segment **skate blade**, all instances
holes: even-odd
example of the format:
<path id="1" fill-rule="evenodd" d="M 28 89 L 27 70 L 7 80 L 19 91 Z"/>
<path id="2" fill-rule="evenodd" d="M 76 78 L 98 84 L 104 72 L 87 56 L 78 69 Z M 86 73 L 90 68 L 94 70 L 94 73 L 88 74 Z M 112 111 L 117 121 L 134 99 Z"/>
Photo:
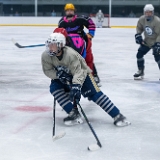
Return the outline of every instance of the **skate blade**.
<path id="1" fill-rule="evenodd" d="M 130 123 L 132 122 L 130 122 L 126 120 L 122 120 L 124 121 L 120 121 L 115 124 L 116 126 L 120 127 L 124 127 L 132 124 Z"/>
<path id="2" fill-rule="evenodd" d="M 141 77 L 134 77 L 134 80 L 143 80 L 144 78 L 144 76 L 139 76 Z"/>
<path id="3" fill-rule="evenodd" d="M 83 123 L 83 120 L 81 118 L 77 118 L 79 119 L 69 121 L 65 121 L 64 124 L 68 126 L 71 126 L 81 124 Z"/>

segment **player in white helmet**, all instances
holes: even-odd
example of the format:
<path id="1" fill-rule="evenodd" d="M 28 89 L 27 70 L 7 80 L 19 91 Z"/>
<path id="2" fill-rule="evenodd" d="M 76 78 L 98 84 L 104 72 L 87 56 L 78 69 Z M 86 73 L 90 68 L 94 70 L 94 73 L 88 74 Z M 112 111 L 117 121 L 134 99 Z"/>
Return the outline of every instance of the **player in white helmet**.
<path id="1" fill-rule="evenodd" d="M 75 102 L 80 102 L 81 94 L 85 97 L 87 97 L 98 105 L 107 113 L 114 119 L 114 124 L 117 126 L 126 126 L 130 124 L 126 119 L 120 112 L 119 110 L 103 92 L 97 86 L 91 73 L 91 69 L 87 65 L 84 59 L 80 54 L 70 47 L 66 46 L 66 40 L 63 34 L 59 33 L 52 33 L 46 42 L 46 49 L 42 55 L 42 66 L 44 74 L 51 79 L 50 92 L 55 98 L 63 109 L 68 113 L 68 117 L 64 118 L 64 124 L 69 125 L 78 124 L 83 122 L 79 113 L 78 109 L 74 107 Z"/>
<path id="2" fill-rule="evenodd" d="M 145 62 L 143 57 L 144 57 L 145 53 L 146 55 L 152 48 L 153 52 L 154 58 L 160 70 L 160 21 L 159 17 L 155 16 L 154 13 L 154 8 L 152 4 L 146 4 L 144 8 L 144 15 L 140 17 L 140 18 L 137 24 L 137 29 L 136 27 L 137 32 L 135 35 L 135 39 L 137 44 L 140 44 L 137 55 L 137 60 L 138 72 L 134 74 L 134 79 L 143 79 L 144 74 L 144 70 L 145 66 L 144 64 Z M 142 33 L 144 33 L 144 37 L 142 37 Z"/>
<path id="3" fill-rule="evenodd" d="M 97 25 L 98 28 L 102 28 L 102 26 L 104 19 L 104 15 L 100 9 L 96 15 Z"/>

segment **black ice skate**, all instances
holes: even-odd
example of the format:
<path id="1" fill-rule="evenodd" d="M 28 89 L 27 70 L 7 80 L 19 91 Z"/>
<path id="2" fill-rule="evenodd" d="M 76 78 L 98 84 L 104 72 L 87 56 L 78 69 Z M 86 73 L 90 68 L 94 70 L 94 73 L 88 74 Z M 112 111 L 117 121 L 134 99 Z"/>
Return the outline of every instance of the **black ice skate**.
<path id="1" fill-rule="evenodd" d="M 122 127 L 127 126 L 131 124 L 131 122 L 127 121 L 126 116 L 125 118 L 122 114 L 118 114 L 115 118 L 114 116 L 114 125 L 119 126 L 117 127 Z"/>
<path id="2" fill-rule="evenodd" d="M 67 125 L 74 125 L 83 123 L 83 119 L 82 121 L 81 116 L 77 108 L 73 108 L 69 114 L 68 113 L 68 117 L 64 118 L 64 124 Z"/>
<path id="3" fill-rule="evenodd" d="M 144 69 L 141 69 L 137 71 L 138 72 L 133 75 L 135 80 L 140 80 L 144 78 Z"/>

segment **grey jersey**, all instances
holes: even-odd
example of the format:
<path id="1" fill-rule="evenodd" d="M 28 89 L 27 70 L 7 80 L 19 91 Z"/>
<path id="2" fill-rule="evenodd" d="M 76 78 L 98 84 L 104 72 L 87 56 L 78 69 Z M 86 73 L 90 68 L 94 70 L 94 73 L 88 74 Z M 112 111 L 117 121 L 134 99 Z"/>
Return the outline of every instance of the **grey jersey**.
<path id="1" fill-rule="evenodd" d="M 155 42 L 160 42 L 160 21 L 159 17 L 155 16 L 154 16 L 152 21 L 147 21 L 144 15 L 142 16 L 141 16 L 138 22 L 136 30 L 137 30 L 137 33 L 141 33 L 140 34 L 144 32 L 144 40 L 146 44 L 150 47 L 152 47 L 153 46 Z"/>
<path id="2" fill-rule="evenodd" d="M 66 46 L 65 46 L 63 50 L 63 57 L 60 61 L 56 56 L 51 56 L 47 53 L 44 51 L 42 54 L 41 60 L 42 66 L 43 71 L 45 75 L 51 79 L 57 79 L 56 72 L 57 72 L 56 69 L 57 68 L 60 66 L 66 68 L 73 77 L 72 82 L 74 84 L 78 84 L 83 85 L 84 82 L 86 78 L 87 74 L 91 73 L 91 71 L 87 65 L 83 57 L 77 52 L 71 48 Z"/>

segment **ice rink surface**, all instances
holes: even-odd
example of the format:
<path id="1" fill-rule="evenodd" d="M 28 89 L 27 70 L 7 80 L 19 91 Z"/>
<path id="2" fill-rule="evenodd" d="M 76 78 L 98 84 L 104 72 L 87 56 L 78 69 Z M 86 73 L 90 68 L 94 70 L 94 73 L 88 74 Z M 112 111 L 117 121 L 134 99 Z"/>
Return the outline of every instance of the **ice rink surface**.
<path id="1" fill-rule="evenodd" d="M 101 90 L 105 92 L 121 111 L 132 123 L 132 125 L 124 128 L 118 128 L 113 125 L 113 120 L 97 105 L 82 98 L 80 103 L 92 124 L 102 144 L 103 148 L 95 152 L 91 152 L 87 151 L 87 147 L 96 142 L 86 123 L 72 127 L 68 127 L 63 124 L 63 118 L 67 115 L 57 103 L 56 116 L 56 132 L 65 131 L 67 135 L 61 139 L 54 142 L 52 140 L 52 114 L 53 98 L 49 92 L 50 81 L 43 73 L 41 67 L 41 54 L 46 47 L 41 47 L 26 49 L 20 49 L 13 45 L 10 38 L 15 38 L 19 43 L 23 45 L 44 43 L 54 28 L 48 27 L 0 27 L 0 160 L 92 160 L 160 160 L 160 83 L 159 81 L 160 75 L 157 64 L 155 63 L 151 50 L 145 57 L 146 61 L 145 78 L 142 82 L 133 80 L 133 74 L 137 71 L 136 62 L 136 54 L 138 47 L 135 43 L 134 37 L 135 29 L 97 29 L 96 35 L 93 41 L 93 51 L 95 59 L 95 63 L 100 77 L 102 85 Z"/>

